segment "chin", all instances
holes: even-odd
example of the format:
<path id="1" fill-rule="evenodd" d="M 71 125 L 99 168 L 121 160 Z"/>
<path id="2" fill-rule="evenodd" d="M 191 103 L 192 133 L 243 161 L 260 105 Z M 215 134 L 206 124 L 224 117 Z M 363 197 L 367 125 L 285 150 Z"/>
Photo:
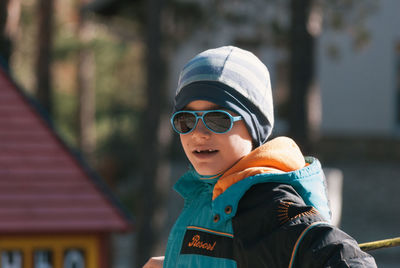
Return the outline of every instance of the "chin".
<path id="1" fill-rule="evenodd" d="M 195 168 L 196 172 L 201 175 L 208 176 L 210 176 L 215 175 L 220 173 L 222 171 L 206 168 Z"/>

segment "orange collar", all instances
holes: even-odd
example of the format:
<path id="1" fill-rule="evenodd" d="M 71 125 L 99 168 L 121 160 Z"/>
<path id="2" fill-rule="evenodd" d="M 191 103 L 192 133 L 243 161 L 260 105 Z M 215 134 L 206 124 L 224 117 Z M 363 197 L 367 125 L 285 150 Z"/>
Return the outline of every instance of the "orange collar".
<path id="1" fill-rule="evenodd" d="M 291 139 L 287 137 L 278 137 L 268 142 L 257 148 L 241 159 L 233 166 L 225 172 L 217 182 L 213 191 L 213 200 L 216 198 L 232 185 L 241 180 L 254 175 L 264 173 L 283 173 L 297 170 L 304 167 L 306 163 L 300 150 L 296 143 Z"/>

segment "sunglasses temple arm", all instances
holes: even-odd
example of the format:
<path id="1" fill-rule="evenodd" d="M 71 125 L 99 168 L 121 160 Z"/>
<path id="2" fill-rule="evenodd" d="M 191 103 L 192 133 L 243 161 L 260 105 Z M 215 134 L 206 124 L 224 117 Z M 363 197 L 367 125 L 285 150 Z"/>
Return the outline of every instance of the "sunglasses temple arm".
<path id="1" fill-rule="evenodd" d="M 234 116 L 236 117 L 231 117 L 233 118 L 233 122 L 235 122 L 243 119 L 242 116 Z"/>

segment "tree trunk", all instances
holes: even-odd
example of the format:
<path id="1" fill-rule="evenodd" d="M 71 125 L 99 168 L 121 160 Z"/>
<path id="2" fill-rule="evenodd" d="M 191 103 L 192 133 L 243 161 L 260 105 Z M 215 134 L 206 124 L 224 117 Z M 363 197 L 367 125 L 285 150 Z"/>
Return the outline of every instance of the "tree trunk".
<path id="1" fill-rule="evenodd" d="M 290 43 L 290 111 L 289 116 L 290 134 L 299 144 L 307 152 L 310 146 L 309 131 L 308 100 L 308 96 L 312 84 L 314 73 L 314 38 L 307 29 L 307 25 L 312 6 L 312 0 L 307 0 L 301 1 L 295 0 L 291 0 L 291 4 L 290 8 L 291 12 Z"/>
<path id="2" fill-rule="evenodd" d="M 13 42 L 15 39 L 18 32 L 19 25 L 20 11 L 20 0 L 1 0 L 0 3 L 0 63 L 4 68 L 9 69 L 9 61 L 12 51 L 13 46 Z"/>
<path id="3" fill-rule="evenodd" d="M 77 5 L 77 28 L 76 30 L 80 44 L 78 55 L 76 74 L 78 98 L 78 119 L 79 123 L 78 134 L 79 146 L 81 150 L 88 159 L 93 160 L 93 153 L 95 149 L 96 141 L 95 116 L 95 99 L 94 76 L 94 55 L 87 46 L 88 40 L 88 25 L 83 15 L 80 11 L 80 7 L 87 4 L 88 0 L 77 0 L 76 7 Z"/>
<path id="4" fill-rule="evenodd" d="M 6 26 L 8 15 L 8 6 L 9 0 L 1 0 L 0 3 L 0 64 L 4 66 L 6 68 L 8 68 L 8 63 L 11 52 L 11 41 L 9 37 L 6 33 Z"/>
<path id="5" fill-rule="evenodd" d="M 136 258 L 136 267 L 141 267 L 151 255 L 155 244 L 159 236 L 159 231 L 153 221 L 157 206 L 161 203 L 156 183 L 161 160 L 160 153 L 161 155 L 159 136 L 160 125 L 166 97 L 165 74 L 165 60 L 161 51 L 162 45 L 161 18 L 161 13 L 163 6 L 163 0 L 149 0 L 147 3 L 147 22 L 146 51 L 147 77 L 146 94 L 147 104 L 142 119 L 141 125 L 142 137 L 141 147 L 142 161 L 141 166 L 142 170 L 139 205 L 137 219 L 138 232 Z"/>
<path id="6" fill-rule="evenodd" d="M 79 112 L 79 145 L 81 150 L 88 159 L 93 160 L 93 153 L 95 149 L 96 143 L 95 113 L 95 90 L 93 85 L 94 65 L 94 56 L 91 51 L 88 51 L 85 47 L 79 51 L 77 73 L 77 81 L 79 104 L 78 110 Z"/>
<path id="7" fill-rule="evenodd" d="M 52 34 L 52 28 L 53 0 L 38 0 L 38 15 L 39 19 L 38 36 L 38 47 L 36 65 L 36 94 L 39 101 L 51 116 L 52 110 L 51 74 L 50 66 L 51 64 Z"/>

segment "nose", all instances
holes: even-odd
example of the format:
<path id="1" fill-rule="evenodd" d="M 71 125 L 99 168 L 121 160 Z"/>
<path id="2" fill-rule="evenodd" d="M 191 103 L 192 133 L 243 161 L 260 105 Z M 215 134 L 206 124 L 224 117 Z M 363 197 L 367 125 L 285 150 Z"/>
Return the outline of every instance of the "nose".
<path id="1" fill-rule="evenodd" d="M 192 132 L 192 136 L 193 135 L 196 137 L 209 137 L 211 135 L 211 131 L 205 126 L 203 121 L 204 120 L 200 119 L 199 120 L 196 127 Z"/>

